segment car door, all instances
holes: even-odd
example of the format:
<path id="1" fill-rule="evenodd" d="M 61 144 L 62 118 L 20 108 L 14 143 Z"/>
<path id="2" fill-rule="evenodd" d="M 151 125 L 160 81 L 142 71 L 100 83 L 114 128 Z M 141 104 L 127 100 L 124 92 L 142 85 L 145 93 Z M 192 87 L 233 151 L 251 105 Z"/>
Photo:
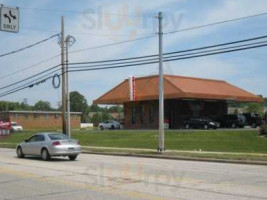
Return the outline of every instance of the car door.
<path id="1" fill-rule="evenodd" d="M 29 154 L 32 155 L 32 143 L 36 141 L 36 135 L 33 136 L 27 140 L 26 140 L 24 144 L 23 142 L 22 149 L 24 154 L 29 155 Z"/>
<path id="2" fill-rule="evenodd" d="M 36 138 L 34 142 L 32 142 L 31 147 L 32 155 L 40 155 L 41 153 L 41 149 L 45 140 L 45 139 L 44 135 L 36 135 Z"/>

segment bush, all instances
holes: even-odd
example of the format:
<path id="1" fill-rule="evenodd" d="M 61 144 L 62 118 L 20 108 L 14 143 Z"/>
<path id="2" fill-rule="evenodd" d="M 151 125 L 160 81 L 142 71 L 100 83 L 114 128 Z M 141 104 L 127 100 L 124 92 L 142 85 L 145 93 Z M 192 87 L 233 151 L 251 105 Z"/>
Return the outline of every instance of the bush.
<path id="1" fill-rule="evenodd" d="M 267 136 L 267 125 L 262 125 L 259 130 L 261 136 L 262 135 Z"/>

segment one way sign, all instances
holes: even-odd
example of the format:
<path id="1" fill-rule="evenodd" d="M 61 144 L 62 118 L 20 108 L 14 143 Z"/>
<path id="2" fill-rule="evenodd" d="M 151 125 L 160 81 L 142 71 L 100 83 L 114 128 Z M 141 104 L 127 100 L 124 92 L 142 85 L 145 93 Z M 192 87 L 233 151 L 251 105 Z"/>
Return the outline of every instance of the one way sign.
<path id="1" fill-rule="evenodd" d="M 17 33 L 19 30 L 19 9 L 17 8 L 12 8 L 1 6 L 0 9 L 0 30 L 2 31 L 13 32 Z"/>

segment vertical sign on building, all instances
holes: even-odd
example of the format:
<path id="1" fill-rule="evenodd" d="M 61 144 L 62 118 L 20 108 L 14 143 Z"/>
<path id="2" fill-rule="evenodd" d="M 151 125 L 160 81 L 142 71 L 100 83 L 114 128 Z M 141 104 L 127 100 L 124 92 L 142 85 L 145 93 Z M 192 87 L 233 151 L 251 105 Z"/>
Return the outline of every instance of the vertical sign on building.
<path id="1" fill-rule="evenodd" d="M 2 4 L 0 7 L 0 30 L 3 31 L 16 33 L 19 32 L 19 9 L 17 8 L 4 7 Z"/>
<path id="2" fill-rule="evenodd" d="M 129 79 L 129 93 L 130 101 L 135 101 L 136 100 L 136 96 L 135 81 L 135 77 L 134 76 L 130 76 Z"/>

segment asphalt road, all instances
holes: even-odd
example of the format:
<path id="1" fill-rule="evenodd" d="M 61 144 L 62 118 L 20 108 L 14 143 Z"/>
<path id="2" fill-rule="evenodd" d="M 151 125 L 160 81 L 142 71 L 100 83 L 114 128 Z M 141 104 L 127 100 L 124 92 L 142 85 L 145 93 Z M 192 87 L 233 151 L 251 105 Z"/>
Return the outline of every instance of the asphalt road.
<path id="1" fill-rule="evenodd" d="M 0 200 L 26 199 L 37 200 L 49 199 L 54 200 L 80 200 L 84 199 L 101 200 L 141 199 L 150 200 L 170 199 L 193 200 L 256 200 L 267 199 L 267 166 L 262 166 L 227 164 L 202 162 L 170 160 L 128 157 L 109 156 L 80 154 L 77 161 L 70 161 L 64 158 L 54 159 L 50 161 L 43 161 L 37 158 L 30 158 L 20 159 L 16 158 L 14 150 L 10 149 L 0 149 Z"/>

